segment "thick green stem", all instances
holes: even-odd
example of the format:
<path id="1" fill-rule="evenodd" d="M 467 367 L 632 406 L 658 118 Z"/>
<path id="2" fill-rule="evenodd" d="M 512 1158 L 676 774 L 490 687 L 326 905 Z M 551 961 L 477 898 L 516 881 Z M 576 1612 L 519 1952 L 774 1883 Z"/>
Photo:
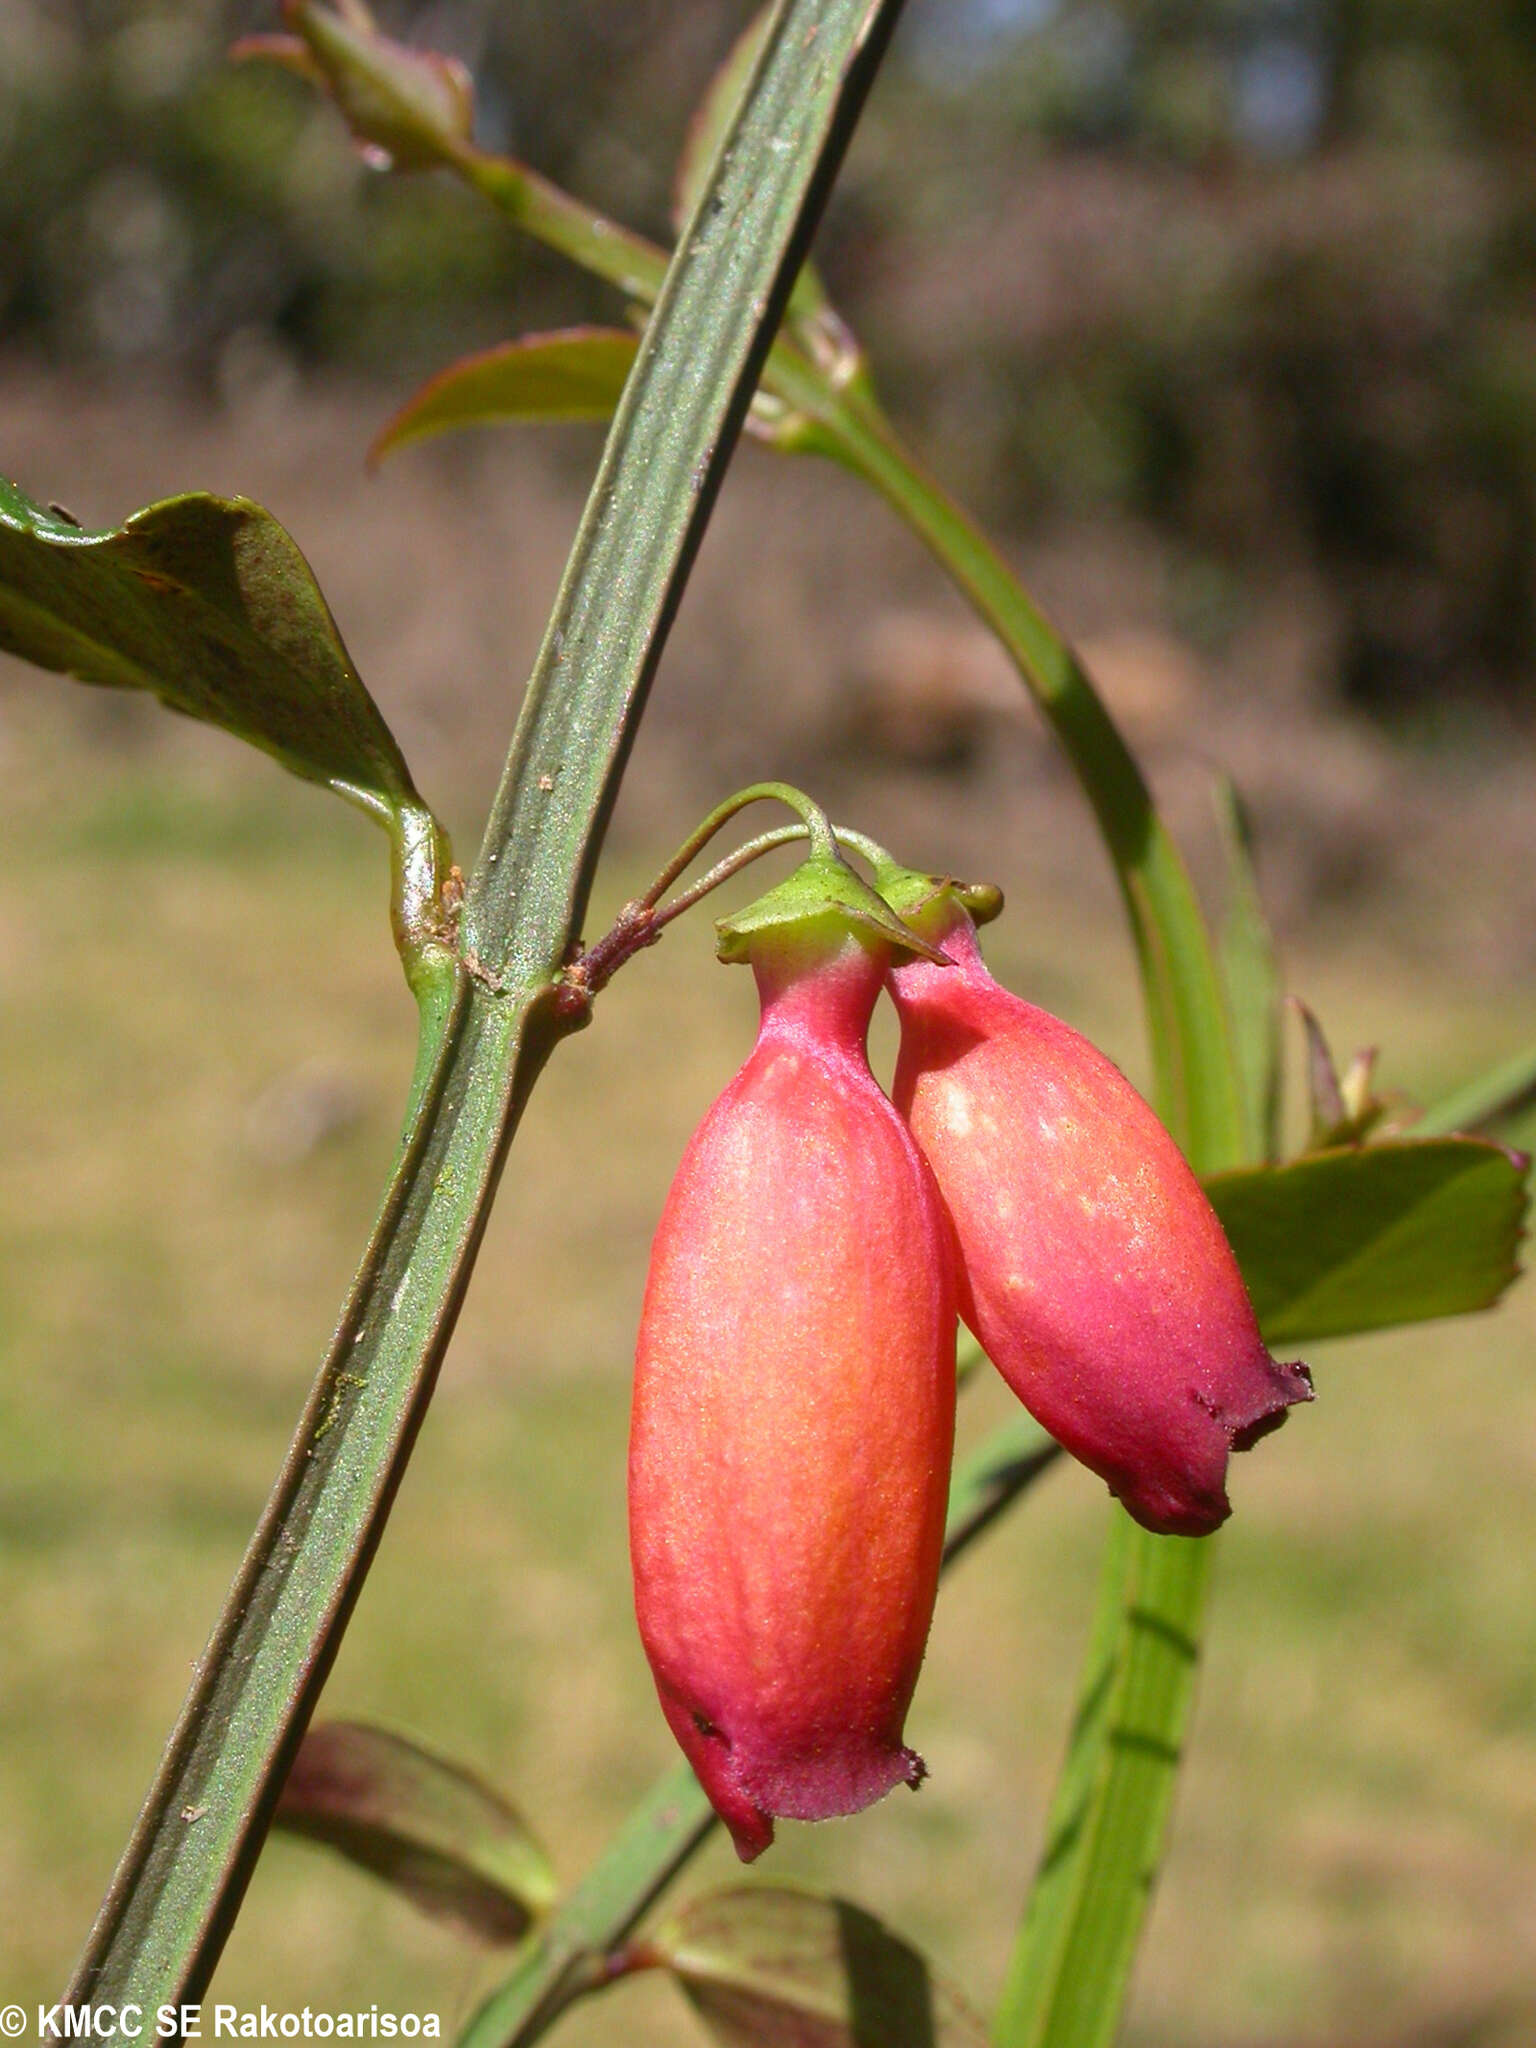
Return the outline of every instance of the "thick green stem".
<path id="1" fill-rule="evenodd" d="M 696 219 L 670 272 L 613 428 L 521 714 L 462 916 L 462 973 L 412 1130 L 330 1352 L 70 1988 L 70 2003 L 154 2010 L 198 2001 L 238 1909 L 276 1798 L 380 1538 L 460 1306 L 513 1131 L 545 1059 L 573 1022 L 555 1001 L 557 977 L 580 924 L 599 847 L 639 716 L 712 503 L 821 202 L 895 17 L 895 0 L 780 0 L 747 104 L 710 177 Z"/>

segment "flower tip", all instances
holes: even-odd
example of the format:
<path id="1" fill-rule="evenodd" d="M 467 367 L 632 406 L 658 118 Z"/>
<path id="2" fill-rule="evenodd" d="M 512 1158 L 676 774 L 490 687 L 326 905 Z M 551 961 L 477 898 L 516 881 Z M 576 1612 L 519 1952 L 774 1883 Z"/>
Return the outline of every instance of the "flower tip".
<path id="1" fill-rule="evenodd" d="M 773 1818 L 755 1808 L 746 1808 L 741 1813 L 721 1811 L 721 1817 L 728 1830 L 738 1859 L 745 1864 L 753 1863 L 775 1840 L 775 1830 Z"/>
<path id="2" fill-rule="evenodd" d="M 1143 1486 L 1121 1490 L 1111 1485 L 1110 1492 L 1140 1526 L 1157 1535 L 1196 1539 L 1212 1535 L 1230 1516 L 1231 1505 L 1224 1487 L 1219 1485 L 1213 1489 L 1196 1494 L 1185 1489 L 1176 1494 L 1161 1491 L 1154 1493 Z"/>
<path id="3" fill-rule="evenodd" d="M 1191 1432 L 1178 1432 L 1176 1460 L 1146 1461 L 1140 1468 L 1118 1470 L 1109 1475 L 1110 1491 L 1137 1522 L 1154 1534 L 1196 1538 L 1211 1534 L 1225 1522 L 1232 1511 L 1225 1486 L 1230 1455 L 1247 1451 L 1284 1423 L 1292 1406 L 1314 1399 L 1310 1370 L 1304 1364 L 1276 1362 L 1264 1354 L 1264 1386 L 1234 1411 L 1205 1389 L 1189 1388 L 1189 1414 L 1200 1418 Z"/>
<path id="4" fill-rule="evenodd" d="M 1233 1453 L 1247 1452 L 1263 1438 L 1278 1429 L 1287 1419 L 1291 1407 L 1315 1400 L 1315 1393 L 1310 1368 L 1300 1361 L 1285 1363 L 1271 1361 L 1275 1399 L 1269 1407 L 1246 1423 L 1233 1429 L 1229 1446 Z"/>

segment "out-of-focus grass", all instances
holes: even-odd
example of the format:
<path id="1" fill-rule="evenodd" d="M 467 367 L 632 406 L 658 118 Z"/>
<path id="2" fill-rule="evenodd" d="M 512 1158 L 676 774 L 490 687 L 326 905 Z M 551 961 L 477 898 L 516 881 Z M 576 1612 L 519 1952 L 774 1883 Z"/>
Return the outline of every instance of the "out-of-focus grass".
<path id="1" fill-rule="evenodd" d="M 0 1587 L 6 1642 L 0 1694 L 0 1993 L 26 2003 L 57 1995 L 274 1468 L 373 1213 L 410 1064 L 411 1016 L 384 927 L 383 845 L 358 819 L 222 743 L 178 730 L 169 745 L 77 748 L 78 719 L 45 684 L 1 699 L 7 856 L 0 887 Z M 1143 2043 L 1406 2041 L 1467 2020 L 1482 2043 L 1527 2038 L 1536 1995 L 1536 1300 L 1520 1292 L 1494 1317 L 1318 1351 L 1319 1402 L 1237 1468 L 1198 1728 L 1132 2018 Z M 542 1083 L 519 1141 L 438 1401 L 327 1698 L 327 1711 L 379 1718 L 477 1766 L 524 1804 L 573 1878 L 671 1752 L 629 1618 L 622 1493 L 629 1347 L 653 1216 L 689 1128 L 745 1050 L 753 1011 L 748 977 L 717 971 L 700 920 L 630 967 Z M 760 1875 L 836 1884 L 927 1941 L 984 2006 L 995 1991 L 1063 1740 L 1107 1505 L 1096 1481 L 1063 1470 L 947 1586 L 911 1728 L 932 1782 L 850 1824 L 787 1829 Z M 215 1990 L 236 2003 L 465 2012 L 493 1965 L 317 1852 L 278 1841 L 262 1864 Z M 1343 1040 L 1381 1039 L 1388 1082 L 1428 1096 L 1529 1031 L 1529 989 L 1473 990 L 1380 939 L 1369 914 L 1292 948 L 1288 972 Z M 1034 898 L 1000 827 L 997 870 L 1015 896 L 993 950 L 1008 973 L 1141 1070 L 1134 997 L 1119 930 Z M 568 2040 L 694 2038 L 664 1985 L 641 1984 L 571 2019 Z M 1005 1411 L 1006 1394 L 986 1384 L 967 1396 L 966 1436 Z M 734 1880 L 738 1867 L 716 1843 L 689 1881 Z M 609 904 L 637 879 L 638 865 L 603 882 Z"/>

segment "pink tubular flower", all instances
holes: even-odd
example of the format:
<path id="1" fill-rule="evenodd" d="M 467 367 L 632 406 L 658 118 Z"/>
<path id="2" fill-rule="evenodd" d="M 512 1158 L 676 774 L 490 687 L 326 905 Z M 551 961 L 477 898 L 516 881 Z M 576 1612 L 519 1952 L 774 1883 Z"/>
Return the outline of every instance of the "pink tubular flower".
<path id="1" fill-rule="evenodd" d="M 1205 1535 L 1227 1517 L 1226 1461 L 1283 1421 L 1288 1405 L 1312 1397 L 1307 1368 L 1273 1361 L 1262 1340 L 1235 1258 L 1205 1194 L 1167 1131 L 1115 1066 L 1068 1026 L 1000 987 L 984 965 L 973 925 L 953 888 L 940 888 L 921 909 L 882 873 L 880 887 L 955 963 L 945 970 L 916 958 L 895 963 L 889 978 L 903 1028 L 893 1096 L 933 1168 L 959 1240 L 961 1316 L 1030 1412 L 1152 1531 Z"/>
<path id="2" fill-rule="evenodd" d="M 922 1659 L 937 1586 L 954 1420 L 952 1263 L 942 1202 L 916 1145 L 869 1072 L 864 1037 L 889 956 L 888 944 L 843 915 L 819 916 L 725 940 L 756 969 L 763 1014 L 755 1051 L 696 1132 L 677 1173 L 655 1238 L 638 1344 L 630 1459 L 630 1524 L 638 1623 L 667 1720 L 746 1861 L 771 1843 L 775 1817 L 815 1819 L 856 1812 L 925 1771 L 903 1740 L 903 1722 Z"/>

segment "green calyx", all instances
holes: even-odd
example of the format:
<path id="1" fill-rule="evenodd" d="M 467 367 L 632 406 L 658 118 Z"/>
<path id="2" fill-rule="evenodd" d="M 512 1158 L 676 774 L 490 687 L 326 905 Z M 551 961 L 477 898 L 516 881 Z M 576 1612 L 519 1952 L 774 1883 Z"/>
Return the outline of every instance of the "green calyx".
<path id="1" fill-rule="evenodd" d="M 863 938 L 946 965 L 945 957 L 923 934 L 908 924 L 892 905 L 836 853 L 817 850 L 787 878 L 745 908 L 717 922 L 717 956 L 724 963 L 749 961 L 762 944 L 811 935 L 818 929 L 845 930 Z"/>
<path id="2" fill-rule="evenodd" d="M 839 837 L 869 859 L 875 871 L 875 885 L 883 902 L 910 928 L 930 939 L 940 938 L 957 923 L 956 912 L 964 912 L 977 927 L 992 921 L 1001 913 L 1004 903 L 1002 890 L 991 883 L 974 883 L 905 868 L 883 849 L 863 835 L 840 829 Z"/>

